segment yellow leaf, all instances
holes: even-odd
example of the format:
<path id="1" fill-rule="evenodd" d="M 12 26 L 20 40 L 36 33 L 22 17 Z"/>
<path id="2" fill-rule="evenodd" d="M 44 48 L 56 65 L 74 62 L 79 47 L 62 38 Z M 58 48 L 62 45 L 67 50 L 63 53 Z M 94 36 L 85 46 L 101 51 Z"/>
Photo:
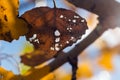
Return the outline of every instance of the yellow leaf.
<path id="1" fill-rule="evenodd" d="M 34 49 L 34 48 L 32 44 L 29 44 L 31 43 L 27 41 L 26 43 L 25 41 L 22 51 L 22 55 L 26 53 L 30 53 L 35 50 Z"/>
<path id="2" fill-rule="evenodd" d="M 71 75 L 69 74 L 67 75 L 66 75 L 60 80 L 71 80 Z M 61 74 L 62 74 L 62 73 L 61 72 Z"/>
<path id="3" fill-rule="evenodd" d="M 77 76 L 80 77 L 88 77 L 88 78 L 92 76 L 93 75 L 91 67 L 91 64 L 88 62 L 84 62 L 80 64 L 77 71 Z"/>
<path id="4" fill-rule="evenodd" d="M 99 56 L 98 63 L 99 65 L 105 69 L 109 70 L 113 70 L 112 57 L 113 56 L 112 53 L 108 51 L 104 51 L 101 56 L 100 58 Z"/>
<path id="5" fill-rule="evenodd" d="M 27 29 L 28 31 L 27 26 L 27 25 L 24 20 L 18 17 L 18 15 L 19 1 L 17 0 L 0 0 L 0 40 L 12 41 L 14 39 L 18 39 L 19 37 L 20 36 L 25 34 L 26 32 L 27 34 Z"/>
<path id="6" fill-rule="evenodd" d="M 8 71 L 1 67 L 0 68 L 0 80 L 21 80 L 21 77 L 19 76 L 14 75 L 11 71 Z"/>
<path id="7" fill-rule="evenodd" d="M 20 66 L 20 74 L 23 75 L 26 73 L 27 73 L 27 72 L 31 67 L 28 66 L 21 63 Z"/>
<path id="8" fill-rule="evenodd" d="M 55 77 L 53 73 L 50 73 L 50 74 L 46 76 L 39 80 L 54 80 Z"/>

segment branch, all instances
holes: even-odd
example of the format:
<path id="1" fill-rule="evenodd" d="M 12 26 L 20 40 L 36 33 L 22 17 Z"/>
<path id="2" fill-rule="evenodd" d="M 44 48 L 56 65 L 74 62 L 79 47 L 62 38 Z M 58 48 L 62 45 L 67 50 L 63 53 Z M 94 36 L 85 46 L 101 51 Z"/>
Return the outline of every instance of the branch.
<path id="1" fill-rule="evenodd" d="M 29 80 L 33 80 L 32 77 L 34 78 L 33 75 L 34 77 L 34 75 L 39 77 L 39 79 L 40 79 L 48 74 L 58 68 L 62 65 L 68 61 L 68 57 L 71 56 L 73 58 L 77 57 L 81 52 L 91 44 L 103 34 L 103 33 L 107 30 L 102 27 L 100 26 L 102 25 L 98 25 L 86 38 L 79 43 L 71 50 L 67 53 L 61 52 L 59 54 L 54 61 L 53 61 L 47 65 L 41 68 L 33 70 L 29 70 L 32 71 L 31 73 L 24 76 L 24 78 Z M 35 79 L 33 79 L 35 80 L 37 80 Z M 38 80 L 38 77 L 37 79 Z"/>

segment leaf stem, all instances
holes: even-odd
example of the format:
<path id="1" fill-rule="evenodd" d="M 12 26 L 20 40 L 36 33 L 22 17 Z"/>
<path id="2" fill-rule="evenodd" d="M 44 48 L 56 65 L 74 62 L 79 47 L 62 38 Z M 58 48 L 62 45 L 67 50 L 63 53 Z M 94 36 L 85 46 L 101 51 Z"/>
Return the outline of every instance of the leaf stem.
<path id="1" fill-rule="evenodd" d="M 72 79 L 70 80 L 76 80 L 76 76 L 78 67 L 78 61 L 77 57 L 72 58 L 72 56 L 69 56 L 68 59 L 69 62 L 72 67 Z"/>
<path id="2" fill-rule="evenodd" d="M 56 5 L 55 0 L 53 0 L 54 6 L 55 9 L 56 7 Z"/>

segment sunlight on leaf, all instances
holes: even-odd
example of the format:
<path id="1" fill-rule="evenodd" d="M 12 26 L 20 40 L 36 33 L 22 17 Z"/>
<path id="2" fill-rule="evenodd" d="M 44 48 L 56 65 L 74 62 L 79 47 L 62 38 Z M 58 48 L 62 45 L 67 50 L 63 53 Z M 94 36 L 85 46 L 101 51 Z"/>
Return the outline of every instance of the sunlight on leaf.
<path id="1" fill-rule="evenodd" d="M 50 74 L 39 80 L 54 80 L 55 77 L 53 73 L 50 73 Z"/>
<path id="2" fill-rule="evenodd" d="M 19 37 L 20 36 L 25 34 L 26 32 L 27 34 L 27 24 L 24 22 L 26 21 L 24 21 L 18 17 L 18 15 L 19 1 L 17 0 L 0 0 L 0 40 L 12 41 L 14 39 L 18 39 Z"/>
<path id="3" fill-rule="evenodd" d="M 20 65 L 20 69 L 21 75 L 24 75 L 26 72 L 27 74 L 27 72 L 30 68 L 30 67 L 25 65 L 21 63 Z"/>
<path id="4" fill-rule="evenodd" d="M 25 42 L 22 49 L 22 54 L 27 53 L 29 53 L 33 51 L 34 50 L 33 45 L 28 42 Z"/>

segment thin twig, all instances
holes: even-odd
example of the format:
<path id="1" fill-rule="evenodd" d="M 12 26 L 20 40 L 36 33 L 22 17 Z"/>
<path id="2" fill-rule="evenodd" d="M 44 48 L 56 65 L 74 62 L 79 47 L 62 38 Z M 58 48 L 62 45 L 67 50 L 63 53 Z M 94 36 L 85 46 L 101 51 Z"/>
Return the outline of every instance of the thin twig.
<path id="1" fill-rule="evenodd" d="M 54 6 L 55 9 L 56 7 L 56 5 L 55 0 L 53 0 Z"/>
<path id="2" fill-rule="evenodd" d="M 68 58 L 70 65 L 71 63 L 72 69 L 72 79 L 70 80 L 76 80 L 76 76 L 78 67 L 77 63 L 78 65 L 78 61 L 77 57 L 73 58 L 71 57 L 73 56 L 69 56 Z"/>

